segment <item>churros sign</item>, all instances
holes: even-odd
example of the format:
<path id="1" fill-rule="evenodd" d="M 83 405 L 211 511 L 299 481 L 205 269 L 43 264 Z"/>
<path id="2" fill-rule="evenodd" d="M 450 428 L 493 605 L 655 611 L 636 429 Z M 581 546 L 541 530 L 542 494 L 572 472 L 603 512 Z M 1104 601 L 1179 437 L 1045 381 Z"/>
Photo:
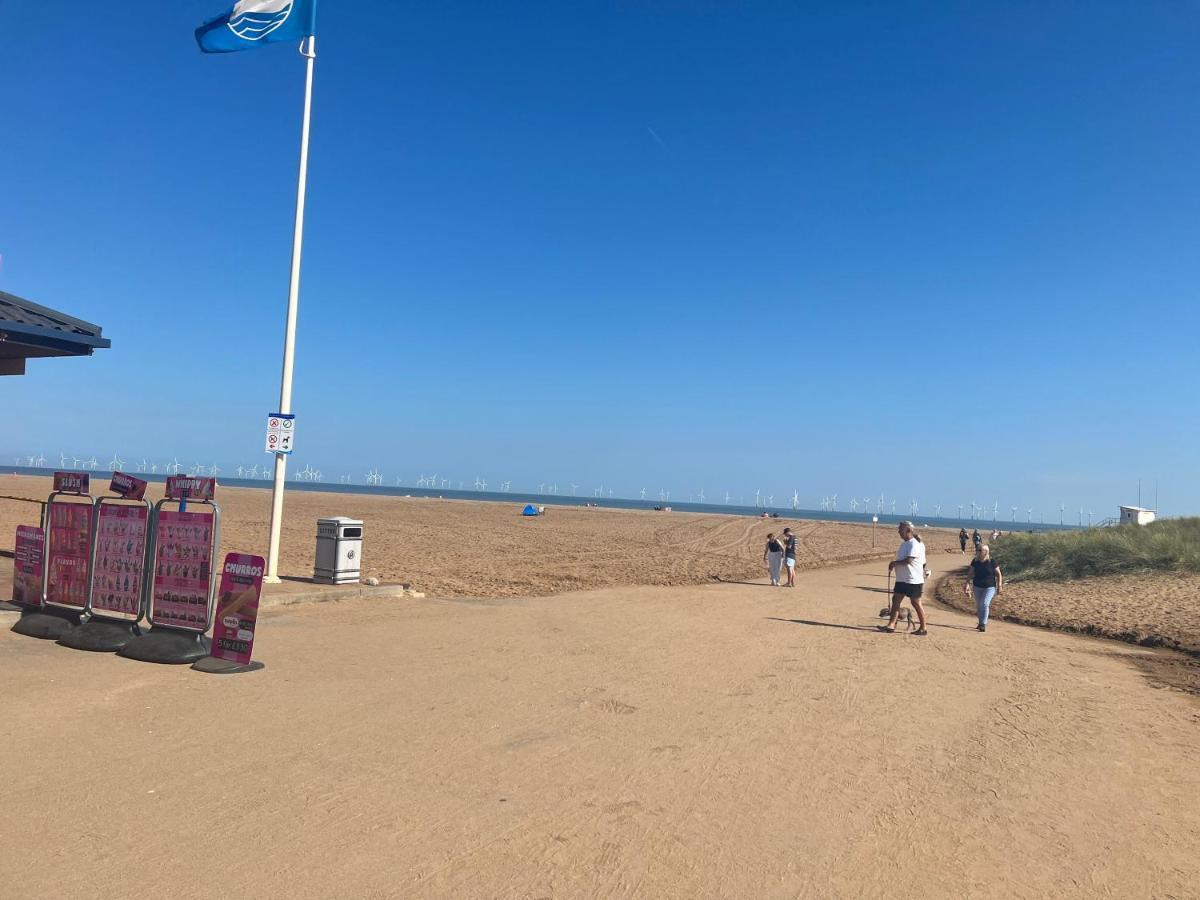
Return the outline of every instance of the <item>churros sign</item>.
<path id="1" fill-rule="evenodd" d="M 229 552 L 225 557 L 219 590 L 210 656 L 243 665 L 249 664 L 251 660 L 265 561 L 262 557 Z"/>

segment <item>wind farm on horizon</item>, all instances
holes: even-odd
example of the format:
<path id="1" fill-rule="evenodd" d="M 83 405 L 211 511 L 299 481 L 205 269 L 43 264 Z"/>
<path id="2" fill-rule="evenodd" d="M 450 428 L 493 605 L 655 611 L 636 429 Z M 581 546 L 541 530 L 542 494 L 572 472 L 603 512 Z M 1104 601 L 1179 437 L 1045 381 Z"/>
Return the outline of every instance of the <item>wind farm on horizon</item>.
<path id="1" fill-rule="evenodd" d="M 743 512 L 752 510 L 764 513 L 808 512 L 848 521 L 903 517 L 916 521 L 938 521 L 1017 526 L 1090 527 L 1096 523 L 1094 510 L 1081 504 L 1073 517 L 1068 517 L 1066 501 L 1060 503 L 1047 522 L 1045 511 L 1032 505 L 1012 504 L 1005 507 L 1002 518 L 1000 501 L 980 505 L 975 500 L 954 504 L 937 503 L 924 506 L 916 497 L 903 500 L 885 493 L 846 496 L 830 492 L 807 501 L 798 488 L 778 504 L 776 494 L 757 488 L 750 492 L 723 491 L 711 502 L 704 486 L 681 494 L 666 487 L 623 490 L 604 482 L 589 486 L 581 482 L 548 480 L 515 487 L 513 478 L 490 480 L 478 474 L 471 479 L 456 479 L 437 471 L 412 475 L 387 475 L 378 465 L 361 474 L 344 469 L 334 476 L 308 463 L 291 472 L 288 483 L 310 489 L 336 490 L 337 486 L 390 493 L 406 490 L 422 493 L 502 497 L 509 494 L 542 498 L 554 502 L 585 501 L 595 506 L 598 502 L 662 507 L 672 502 L 719 512 L 722 507 Z M 59 452 L 57 468 L 42 452 L 12 455 L 14 467 L 33 473 L 58 469 L 90 472 L 123 470 L 153 479 L 173 475 L 225 477 L 226 482 L 269 482 L 272 472 L 267 464 L 238 465 L 226 469 L 216 463 L 184 462 L 176 455 L 165 461 L 143 456 L 133 462 L 114 452 L 103 468 L 96 454 L 81 456 Z M 943 511 L 957 510 L 957 515 L 943 515 Z"/>

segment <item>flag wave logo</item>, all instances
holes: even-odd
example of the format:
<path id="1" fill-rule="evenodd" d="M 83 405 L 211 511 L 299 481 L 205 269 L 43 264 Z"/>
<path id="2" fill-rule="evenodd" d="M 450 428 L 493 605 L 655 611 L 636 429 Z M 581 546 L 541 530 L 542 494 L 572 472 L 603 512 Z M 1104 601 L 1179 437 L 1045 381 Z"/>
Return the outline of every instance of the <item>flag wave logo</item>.
<path id="1" fill-rule="evenodd" d="M 253 41 L 261 39 L 284 24 L 292 12 L 294 4 L 291 0 L 238 0 L 231 12 L 227 25 L 237 36 L 243 39 Z"/>

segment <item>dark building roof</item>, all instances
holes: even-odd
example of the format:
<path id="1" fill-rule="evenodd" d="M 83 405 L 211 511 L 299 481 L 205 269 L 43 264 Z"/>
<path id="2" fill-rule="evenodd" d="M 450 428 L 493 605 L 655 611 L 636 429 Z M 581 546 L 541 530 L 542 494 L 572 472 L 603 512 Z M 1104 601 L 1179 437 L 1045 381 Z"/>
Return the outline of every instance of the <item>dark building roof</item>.
<path id="1" fill-rule="evenodd" d="M 103 349 L 111 346 L 111 341 L 102 337 L 100 327 L 4 292 L 0 290 L 0 374 L 23 374 L 25 359 L 39 357 L 91 355 L 95 349 Z"/>

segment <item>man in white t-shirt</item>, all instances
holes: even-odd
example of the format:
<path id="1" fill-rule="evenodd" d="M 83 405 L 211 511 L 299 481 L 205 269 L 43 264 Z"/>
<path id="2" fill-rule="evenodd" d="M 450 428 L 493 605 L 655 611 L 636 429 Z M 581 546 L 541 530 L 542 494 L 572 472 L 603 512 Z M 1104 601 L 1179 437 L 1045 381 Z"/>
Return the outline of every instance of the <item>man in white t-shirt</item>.
<path id="1" fill-rule="evenodd" d="M 902 521 L 897 528 L 902 541 L 895 560 L 889 562 L 889 572 L 895 572 L 895 585 L 892 598 L 890 619 L 886 626 L 878 626 L 882 631 L 894 633 L 904 598 L 908 598 L 918 617 L 920 627 L 912 634 L 925 637 L 927 620 L 921 599 L 925 577 L 926 550 L 911 522 Z"/>

